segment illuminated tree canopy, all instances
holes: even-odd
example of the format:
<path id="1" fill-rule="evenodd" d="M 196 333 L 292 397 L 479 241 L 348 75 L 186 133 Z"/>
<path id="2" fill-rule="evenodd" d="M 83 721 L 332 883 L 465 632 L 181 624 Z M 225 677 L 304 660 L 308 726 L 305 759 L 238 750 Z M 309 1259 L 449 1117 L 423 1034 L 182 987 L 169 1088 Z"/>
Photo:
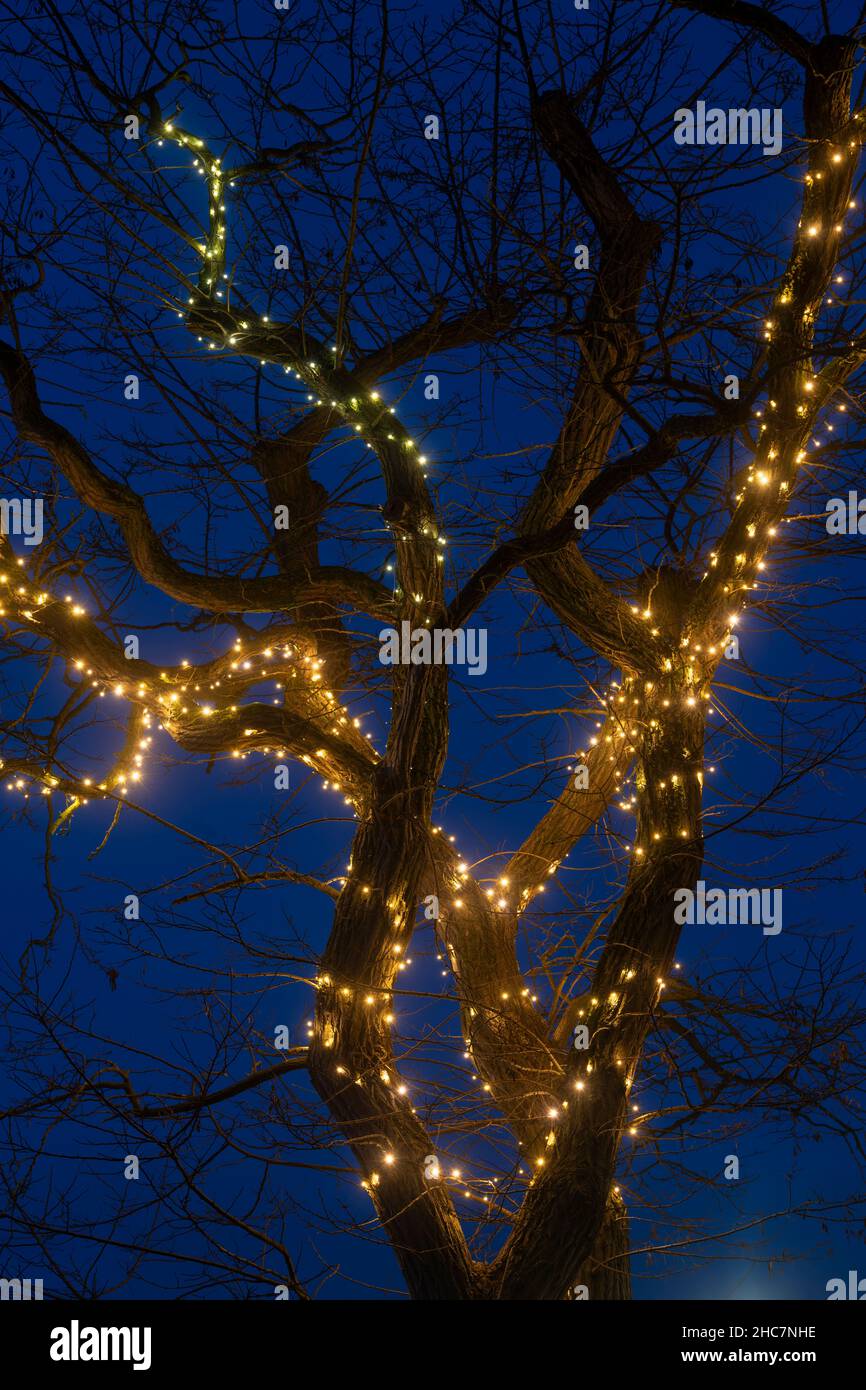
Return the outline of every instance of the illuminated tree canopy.
<path id="1" fill-rule="evenodd" d="M 629 1298 L 631 1256 L 727 1239 L 737 1217 L 689 1206 L 742 1133 L 821 1136 L 846 1156 L 849 1199 L 789 1190 L 778 1209 L 848 1228 L 859 1209 L 862 967 L 839 921 L 794 932 L 796 886 L 831 881 L 836 861 L 818 838 L 861 822 L 851 787 L 864 759 L 855 533 L 840 541 L 825 524 L 826 499 L 854 488 L 863 439 L 862 25 L 851 15 L 719 0 L 603 4 L 553 20 L 542 5 L 465 3 L 440 16 L 349 0 L 293 8 L 168 5 L 142 16 L 48 2 L 4 22 L 2 207 L 0 368 L 5 394 L 1 753 L 10 843 L 37 857 L 41 894 L 10 932 L 2 981 L 13 1059 L 4 1106 L 6 1249 L 39 1249 L 75 1290 L 147 1277 L 165 1291 L 216 1285 L 233 1296 L 327 1297 L 334 1276 L 423 1299 Z M 737 926 L 724 946 L 675 913 L 676 901 L 720 882 L 788 891 L 784 932 Z M 675 142 L 675 109 L 705 107 L 783 112 L 782 149 Z M 711 1141 L 716 1168 L 688 1155 Z M 26 533 L 38 499 L 45 535 Z M 123 1180 L 130 1154 L 147 1182 Z"/>

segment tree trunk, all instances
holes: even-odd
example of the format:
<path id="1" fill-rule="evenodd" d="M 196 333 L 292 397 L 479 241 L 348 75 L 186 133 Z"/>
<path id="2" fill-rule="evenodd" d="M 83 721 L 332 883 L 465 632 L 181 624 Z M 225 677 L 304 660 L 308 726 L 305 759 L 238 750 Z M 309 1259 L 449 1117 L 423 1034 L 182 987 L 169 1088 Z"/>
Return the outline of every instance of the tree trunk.
<path id="1" fill-rule="evenodd" d="M 627 1210 L 620 1196 L 614 1194 L 590 1255 L 581 1265 L 570 1295 L 572 1299 L 588 1297 L 590 1301 L 607 1300 L 630 1300 L 632 1296 L 629 1251 L 629 1224 Z"/>

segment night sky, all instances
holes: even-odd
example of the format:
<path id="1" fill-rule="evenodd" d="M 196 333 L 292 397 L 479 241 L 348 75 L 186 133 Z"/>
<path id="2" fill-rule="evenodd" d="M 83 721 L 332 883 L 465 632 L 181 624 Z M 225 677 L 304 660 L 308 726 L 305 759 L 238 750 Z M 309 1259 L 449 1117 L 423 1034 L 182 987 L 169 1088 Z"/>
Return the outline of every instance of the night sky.
<path id="1" fill-rule="evenodd" d="M 2 990 L 11 1055 L 3 1102 L 40 1093 L 34 1070 L 66 1078 L 85 1059 L 113 1057 L 143 1091 L 184 1093 L 194 1070 L 221 1086 L 279 1058 L 266 1041 L 284 1023 L 294 1046 L 305 1042 L 315 953 L 326 941 L 332 906 L 318 891 L 287 884 L 177 904 L 176 899 L 224 876 L 224 866 L 173 827 L 234 852 L 279 833 L 281 862 L 326 879 L 343 873 L 354 826 L 350 807 L 294 760 L 289 792 L 274 790 L 274 756 L 195 758 L 156 729 L 141 783 L 101 849 L 113 812 L 105 803 L 81 807 L 51 843 L 51 895 L 64 906 L 51 948 L 31 951 L 29 984 L 38 983 L 52 1037 L 39 1033 L 18 980 L 26 942 L 47 936 L 54 911 L 45 878 L 46 805 L 3 791 Z M 181 293 L 172 265 L 193 276 L 193 256 L 131 202 L 125 226 L 96 210 L 79 219 L 75 177 L 118 212 L 124 201 L 82 156 L 202 219 L 205 201 L 187 156 L 151 149 L 151 168 L 121 135 L 78 126 L 63 160 L 7 105 L 1 131 L 5 185 L 3 265 L 17 264 L 9 220 L 21 208 L 33 235 L 56 219 L 41 289 L 16 307 L 47 411 L 85 443 L 100 466 L 145 495 L 153 522 L 184 565 L 239 572 L 240 557 L 260 550 L 268 508 L 248 455 L 253 442 L 300 419 L 306 391 L 278 370 L 222 356 L 194 342 L 167 299 Z M 704 879 L 714 885 L 784 888 L 784 931 L 769 938 L 756 926 L 683 928 L 679 975 L 738 1002 L 808 997 L 816 961 L 846 958 L 837 989 L 854 1017 L 863 1000 L 864 799 L 862 538 L 828 538 L 823 506 L 862 478 L 862 431 L 855 395 L 821 463 L 811 466 L 756 602 L 739 623 L 740 660 L 723 663 L 708 726 Z M 255 1224 L 280 1220 L 300 1275 L 322 1299 L 406 1296 L 349 1152 L 328 1131 L 311 1085 L 299 1072 L 277 1085 L 293 1134 L 268 1109 L 270 1086 L 218 1108 L 245 1152 L 227 1150 L 211 1120 L 150 1127 L 151 1140 L 88 1102 L 12 1130 L 43 1142 L 29 1201 L 118 1242 L 103 1249 L 47 1235 L 57 1265 L 75 1259 L 75 1286 L 106 1297 L 272 1298 L 274 1278 L 253 1275 L 261 1243 L 236 1228 L 216 1232 L 251 1265 L 230 1277 L 196 1261 L 214 1249 L 153 1190 L 179 1177 L 157 1142 L 170 1132 L 211 1199 Z M 618 1178 L 631 1215 L 635 1299 L 824 1299 L 827 1279 L 865 1268 L 861 1168 L 835 1122 L 863 1102 L 841 1095 L 823 1116 L 774 1112 L 698 1115 L 679 1128 L 679 1094 L 656 1041 L 634 1093 L 642 1112 L 665 1110 L 624 1141 Z M 597 696 L 618 675 L 561 628 L 518 569 L 470 621 L 489 633 L 485 675 L 453 674 L 451 742 L 434 818 L 483 877 L 498 873 L 552 800 L 599 715 Z M 698 156 L 673 144 L 673 110 L 696 101 L 782 108 L 787 141 L 778 159 L 719 148 L 697 219 L 682 230 L 691 267 L 676 311 L 770 281 L 784 263 L 798 215 L 798 91 L 772 68 L 765 46 L 739 42 L 738 30 L 671 11 L 638 139 L 631 136 L 633 83 L 612 81 L 593 134 L 625 166 L 638 207 L 669 222 L 667 175 Z M 428 477 L 445 521 L 449 593 L 507 535 L 557 430 L 577 349 L 555 350 L 529 312 L 526 333 L 504 348 L 438 353 L 379 384 L 429 458 Z M 379 262 L 365 241 L 352 278 L 354 335 L 365 349 L 424 320 L 430 290 L 462 303 L 436 219 L 448 215 L 424 164 L 446 156 L 422 135 L 423 114 L 439 110 L 448 139 L 466 136 L 461 208 L 483 247 L 490 228 L 482 207 L 491 77 L 479 64 L 485 24 L 457 45 L 448 17 L 474 31 L 459 5 L 426 17 L 429 70 L 419 64 L 421 17 L 411 6 L 390 11 L 392 85 L 375 146 L 402 220 L 377 227 Z M 230 163 L 253 142 L 254 74 L 276 24 L 291 25 L 280 71 L 261 66 L 288 104 L 270 112 L 258 140 L 276 147 L 301 137 L 288 101 L 324 117 L 342 80 L 371 95 L 380 10 L 366 3 L 354 21 L 359 78 L 344 57 L 349 12 L 298 0 L 288 21 L 267 5 L 215 4 L 166 11 L 163 54 L 188 22 L 196 86 L 171 88 L 165 100 Z M 3 393 L 2 496 L 18 496 L 25 485 L 52 499 L 49 540 L 88 563 L 55 586 L 97 614 L 113 599 L 112 635 L 139 634 L 143 655 L 157 663 L 212 659 L 236 639 L 232 623 L 193 622 L 194 612 L 130 576 L 113 522 L 94 522 L 35 449 L 20 463 Z M 437 1151 L 469 1173 L 513 1175 L 520 1160 L 462 1057 L 459 1018 L 429 925 L 420 918 L 411 966 L 398 980 L 398 1037 L 413 1040 L 404 1070 L 422 1108 L 450 1090 L 486 1130 L 443 1135 Z M 256 184 L 228 206 L 229 260 L 236 292 L 276 321 L 292 320 L 302 278 L 322 268 L 321 302 L 331 311 L 344 229 L 302 170 L 273 197 Z M 373 458 L 341 429 L 318 452 L 312 472 L 335 495 L 321 556 L 389 581 L 393 554 Z M 557 918 L 581 937 L 623 883 L 632 818 L 616 808 L 570 856 L 530 912 L 520 960 L 532 972 L 540 934 Z M 605 503 L 584 544 L 586 557 L 626 592 L 637 568 L 669 557 L 664 514 L 683 480 L 675 464 Z M 688 343 L 674 359 L 718 390 L 725 371 L 747 374 L 765 305 L 759 295 L 714 334 L 708 367 Z M 122 741 L 123 699 L 106 696 L 66 734 L 64 764 L 97 781 Z M 375 665 L 376 620 L 350 616 L 357 662 L 373 675 L 343 697 L 381 752 L 389 710 L 387 673 Z M 724 523 L 725 479 L 745 455 L 739 438 L 707 452 L 707 468 L 690 500 L 703 549 Z M 23 751 L 16 720 L 41 668 L 18 652 L 2 666 L 3 757 Z M 34 52 L 15 65 L 7 52 L 1 80 L 47 112 L 57 104 L 57 72 Z M 599 45 L 565 34 L 576 24 L 601 25 L 610 5 L 580 17 L 559 0 L 564 69 L 576 89 L 598 62 Z M 0 1220 L 3 1271 L 44 1272 L 47 1297 L 71 1295 L 35 1245 Z M 32 719 L 56 712 L 71 690 L 58 662 L 36 692 Z M 528 125 L 525 87 L 513 80 L 508 115 L 515 168 Z M 97 62 L 93 22 L 111 11 L 88 5 L 71 28 Z M 842 266 L 855 283 L 864 269 L 858 209 Z M 814 7 L 780 4 L 774 9 L 812 36 L 821 30 Z M 535 55 L 538 85 L 557 85 L 549 41 Z M 856 22 L 860 9 L 851 0 L 828 7 L 837 31 Z M 336 161 L 335 187 L 349 189 L 356 168 L 350 153 Z M 475 1195 L 457 1206 L 483 1232 L 484 1208 Z M 434 1027 L 456 1046 L 448 1065 L 428 1040 Z M 273 271 L 273 245 L 293 247 L 291 271 Z M 617 23 L 632 32 L 643 6 L 619 5 Z M 141 374 L 141 400 L 123 401 L 125 373 Z M 156 1248 L 126 1275 L 130 1241 Z M 141 1155 L 142 1179 L 125 1182 L 123 1156 Z M 124 921 L 123 898 L 140 896 L 141 921 Z M 320 43 L 308 65 L 292 54 L 316 33 Z M 592 237 L 572 199 L 573 241 Z M 659 285 L 674 253 L 668 239 L 653 273 Z M 425 373 L 440 376 L 440 400 L 425 399 Z M 102 36 L 98 61 L 117 54 L 116 33 Z M 740 1158 L 739 1182 L 721 1176 L 728 1154 Z M 267 866 L 266 846 L 243 857 L 254 870 Z M 662 394 L 646 394 L 650 419 L 666 409 Z M 6 44 L 24 41 L 4 8 Z M 551 1000 L 548 980 L 530 976 L 542 1002 Z M 570 243 L 549 250 L 568 268 Z M 503 273 L 519 259 L 504 248 Z"/>

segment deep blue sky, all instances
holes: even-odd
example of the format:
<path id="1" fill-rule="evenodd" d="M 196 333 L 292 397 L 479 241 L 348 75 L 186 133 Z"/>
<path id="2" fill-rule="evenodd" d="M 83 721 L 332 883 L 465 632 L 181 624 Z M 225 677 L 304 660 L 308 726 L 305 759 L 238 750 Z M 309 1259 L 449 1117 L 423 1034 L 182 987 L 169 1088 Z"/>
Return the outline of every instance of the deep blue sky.
<path id="1" fill-rule="evenodd" d="M 823 943 L 850 950 L 862 968 L 863 746 L 860 718 L 858 551 L 825 543 L 822 499 L 856 485 L 856 450 L 812 475 L 811 490 L 771 566 L 771 608 L 740 623 L 741 663 L 725 665 L 709 755 L 706 802 L 708 882 L 785 886 L 783 935 L 686 927 L 679 952 L 683 978 L 727 986 L 739 966 L 748 998 L 778 981 L 797 994 L 799 969 Z M 171 544 L 197 554 L 207 524 L 212 564 L 232 570 L 239 553 L 258 544 L 254 520 L 238 511 L 236 483 L 265 515 L 244 451 L 258 420 L 271 431 L 293 419 L 304 399 L 278 372 L 204 355 L 156 296 L 178 290 L 158 258 L 143 259 L 134 226 L 192 274 L 189 255 L 132 213 L 129 227 L 110 232 L 118 283 L 113 314 L 105 314 L 93 224 L 67 223 L 46 256 L 46 291 L 19 308 L 24 342 L 33 352 L 45 405 L 86 443 L 106 471 L 126 472 Z M 115 1057 L 140 1087 L 180 1091 L 185 1083 L 150 1069 L 147 1053 L 207 1067 L 214 1057 L 199 998 L 173 999 L 241 958 L 221 919 L 200 903 L 171 908 L 205 858 L 147 815 L 125 814 L 96 858 L 111 811 L 89 805 L 52 844 L 54 892 L 68 908 L 50 962 L 40 965 L 42 995 L 62 1012 L 71 998 L 99 1040 L 75 1040 L 83 1054 Z M 483 876 L 500 869 L 556 793 L 564 768 L 592 725 L 586 683 L 610 675 L 573 639 L 562 639 L 519 571 L 474 620 L 489 628 L 487 675 L 455 681 L 452 736 L 437 818 Z M 448 524 L 450 583 L 487 552 L 496 519 L 507 535 L 525 485 L 554 435 L 565 388 L 550 378 L 532 390 L 517 351 L 494 362 L 471 349 L 423 364 L 441 376 L 441 401 L 425 401 L 421 372 L 382 385 L 431 458 L 429 475 Z M 728 1231 L 798 1204 L 844 1202 L 862 1190 L 851 1157 L 839 1139 L 765 1115 L 734 1139 L 718 1119 L 697 1121 L 682 1147 L 677 1134 L 624 1151 L 622 1178 L 638 1247 L 683 1239 L 682 1217 L 694 1236 Z M 272 757 L 219 761 L 209 770 L 157 733 L 137 801 L 150 814 L 230 848 L 255 842 L 266 816 L 284 815 L 283 861 L 327 877 L 342 871 L 352 830 L 348 807 L 293 763 L 291 800 L 273 790 Z M 841 1221 L 782 1217 L 681 1253 L 634 1260 L 636 1298 L 823 1298 L 826 1280 L 864 1264 L 860 1232 Z M 371 1208 L 341 1147 L 313 1151 L 322 1129 L 287 1146 L 268 1179 L 264 1203 L 285 1204 L 287 1241 L 305 1278 L 329 1263 L 340 1269 L 321 1297 L 401 1296 L 397 1266 L 370 1224 Z M 768 280 L 789 246 L 800 188 L 783 163 L 759 182 L 722 149 L 702 229 L 688 229 L 696 275 Z M 311 992 L 272 973 L 309 975 L 295 934 L 321 947 L 330 921 L 327 900 L 306 888 L 279 888 L 231 899 L 250 936 L 277 941 L 293 962 L 247 959 L 248 982 L 233 993 L 232 1008 L 264 1037 L 282 1022 L 303 1042 Z M 99 1134 L 88 1111 L 51 1129 L 37 1172 L 41 1195 L 70 1186 L 76 1217 L 107 1220 L 119 1200 L 146 1202 L 159 1151 L 115 1125 Z M 674 108 L 695 98 L 743 106 L 765 51 L 754 46 L 717 78 L 713 72 L 734 33 L 700 21 L 661 64 L 651 156 L 629 166 L 640 207 L 658 213 L 655 159 L 677 159 L 668 128 Z M 279 320 L 293 314 L 293 288 L 277 282 L 267 266 L 271 245 L 299 233 L 312 263 L 326 261 L 343 234 L 315 199 L 286 194 L 291 233 L 260 191 L 229 211 L 229 262 L 250 302 Z M 52 921 L 44 883 L 43 806 L 23 819 L 12 796 L 3 834 L 5 987 L 14 997 L 19 952 Z M 391 555 L 375 473 L 349 440 L 319 457 L 313 472 L 330 488 L 355 471 L 353 494 L 333 512 L 344 541 L 328 540 L 322 554 L 382 575 Z M 207 660 L 231 643 L 229 627 L 179 634 L 191 611 L 134 581 L 117 601 L 118 631 L 142 634 L 142 654 L 155 661 Z M 655 493 L 643 490 L 607 505 L 587 548 L 627 578 L 636 553 L 649 563 L 664 547 Z M 242 143 L 250 137 L 245 85 L 194 59 L 215 100 L 181 90 L 185 124 L 221 148 L 228 126 Z M 205 1182 L 212 1198 L 242 1214 L 260 1178 L 256 1160 L 214 1155 L 219 1143 L 206 1122 L 185 1155 L 215 1156 Z M 534 918 L 609 890 L 616 873 L 597 842 L 574 851 Z M 221 1296 L 226 1292 L 159 1257 L 135 1272 L 121 1294 Z M 418 133 L 418 114 L 434 108 L 420 75 L 392 96 L 388 132 L 404 131 L 408 162 L 434 157 Z M 104 701 L 101 726 L 77 732 L 65 754 L 82 775 L 94 775 L 120 740 L 116 701 Z M 471 50 L 461 61 L 440 44 L 442 121 L 470 129 L 459 91 L 478 80 Z M 32 195 L 36 211 L 76 206 L 68 170 L 43 151 Z M 448 990 L 426 928 L 401 983 L 416 992 Z M 423 293 L 401 318 L 397 286 L 363 282 L 396 334 L 423 319 Z M 3 79 L 51 109 L 55 82 L 33 55 Z M 93 589 L 118 595 L 117 568 L 105 559 L 62 586 L 94 610 Z M 388 703 L 382 683 L 373 695 L 349 691 L 347 702 L 383 749 Z M 458 1039 L 453 1007 L 406 998 L 397 1008 L 410 1033 L 434 1020 Z M 300 78 L 294 99 L 323 113 L 330 97 L 327 50 Z M 819 748 L 825 759 L 767 807 L 762 799 L 803 750 Z M 440 1150 L 480 1175 L 495 1151 L 459 1134 Z M 16 715 L 36 669 L 21 661 L 8 668 L 3 719 Z M 195 1257 L 202 1244 L 194 1230 L 172 1231 L 161 1212 L 153 1243 Z M 632 114 L 612 97 L 596 138 L 615 150 Z M 412 53 L 414 15 L 394 12 L 394 69 Z M 302 1076 L 284 1091 L 293 1117 L 311 1124 L 313 1094 Z M 737 266 L 727 234 L 754 217 L 761 240 Z M 220 1085 L 249 1071 L 249 1053 L 231 1047 L 217 1064 Z M 243 20 L 251 55 L 275 18 L 263 4 Z M 414 248 L 431 282 L 447 288 L 434 238 Z M 748 371 L 738 330 L 715 338 L 731 370 Z M 127 892 L 141 895 L 142 918 L 125 946 L 120 904 Z M 447 1082 L 428 1059 L 405 1068 L 420 1092 Z M 771 80 L 768 104 L 782 103 L 791 138 L 800 127 L 798 104 Z M 300 138 L 292 117 L 273 114 L 262 144 Z M 662 1068 L 635 1086 L 642 1110 L 662 1101 Z M 122 378 L 142 355 L 141 402 L 122 403 Z M 37 699 L 39 713 L 56 708 L 67 693 L 56 670 Z M 108 1290 L 124 1265 L 122 1252 L 106 1252 L 95 1283 Z M 720 495 L 707 489 L 698 505 L 709 533 L 720 524 Z M 149 1230 L 149 1211 L 130 1214 L 114 1235 L 126 1241 Z M 128 1151 L 144 1155 L 145 1181 L 126 1185 L 121 1160 Z M 85 531 L 67 488 L 56 510 L 76 538 Z M 396 266 L 406 267 L 406 242 L 388 225 L 382 242 Z M 16 116 L 5 135 L 34 157 L 38 147 Z M 376 7 L 368 6 L 357 49 L 374 52 Z M 463 192 L 485 173 L 483 121 L 466 144 L 482 160 Z M 720 1177 L 725 1154 L 739 1154 L 742 1176 L 735 1190 Z M 324 23 L 314 7 L 298 0 L 292 24 Z M 267 1284 L 236 1281 L 234 1296 L 268 1297 Z M 8 496 L 18 467 L 7 448 L 2 482 Z M 97 160 L 103 136 L 81 132 L 82 148 Z M 851 4 L 830 7 L 837 29 L 856 16 Z M 794 22 L 818 25 L 813 12 L 780 5 Z M 279 1141 L 274 1124 L 257 1135 L 267 1156 Z M 13 1016 L 12 1046 L 26 1043 L 29 1026 Z M 208 12 L 232 29 L 232 6 L 217 4 Z M 47 1071 L 66 1069 L 53 1044 L 43 1060 Z M 728 456 L 719 449 L 709 477 L 724 478 Z M 228 1243 L 250 1253 L 259 1247 L 236 1231 Z M 366 305 L 356 316 L 375 338 L 376 320 Z M 202 198 L 177 161 L 193 209 Z M 575 83 L 590 72 L 590 54 L 573 65 Z M 115 168 L 135 154 L 114 139 Z M 160 187 L 178 193 L 167 159 Z M 200 476 L 199 491 L 182 496 L 180 482 Z M 165 357 L 160 369 L 148 369 L 153 343 Z M 615 810 L 609 823 L 623 832 L 629 821 Z M 503 1172 L 515 1155 L 499 1150 Z"/>

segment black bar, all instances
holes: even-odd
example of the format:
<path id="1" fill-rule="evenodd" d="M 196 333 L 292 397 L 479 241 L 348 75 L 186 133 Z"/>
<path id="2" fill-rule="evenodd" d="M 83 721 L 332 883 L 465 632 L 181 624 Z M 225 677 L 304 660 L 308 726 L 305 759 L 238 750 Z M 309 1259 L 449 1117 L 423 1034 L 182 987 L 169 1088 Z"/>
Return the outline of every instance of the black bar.
<path id="1" fill-rule="evenodd" d="M 734 1374 L 756 1372 L 772 1384 L 775 1373 L 806 1369 L 824 1384 L 828 1376 L 857 1364 L 866 1320 L 853 1302 L 704 1302 L 564 1303 L 491 1307 L 479 1304 L 420 1305 L 409 1303 L 323 1300 L 319 1302 L 119 1301 L 100 1302 L 8 1301 L 0 1303 L 0 1325 L 6 1357 L 53 1383 L 108 1377 L 158 1381 L 184 1374 L 211 1375 L 219 1388 L 237 1379 L 246 1390 L 282 1369 L 286 1384 L 333 1382 L 341 1370 L 392 1385 L 421 1374 L 426 1385 L 433 1369 L 464 1382 L 468 1370 L 483 1371 L 487 1390 L 498 1359 L 521 1352 L 537 1363 L 539 1372 L 549 1360 L 584 1380 L 608 1372 L 617 1385 L 624 1370 L 652 1376 L 677 1372 L 699 1384 L 707 1367 Z M 88 1359 L 92 1350 L 106 1358 Z"/>

